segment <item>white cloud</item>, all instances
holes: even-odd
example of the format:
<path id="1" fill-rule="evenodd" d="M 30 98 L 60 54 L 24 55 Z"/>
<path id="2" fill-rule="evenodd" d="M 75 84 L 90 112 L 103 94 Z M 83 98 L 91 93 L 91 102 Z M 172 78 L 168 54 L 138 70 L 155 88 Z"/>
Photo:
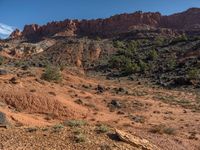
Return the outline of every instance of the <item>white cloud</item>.
<path id="1" fill-rule="evenodd" d="M 2 23 L 0 23 L 0 38 L 4 39 L 5 38 L 6 38 L 12 33 L 15 28 Z"/>

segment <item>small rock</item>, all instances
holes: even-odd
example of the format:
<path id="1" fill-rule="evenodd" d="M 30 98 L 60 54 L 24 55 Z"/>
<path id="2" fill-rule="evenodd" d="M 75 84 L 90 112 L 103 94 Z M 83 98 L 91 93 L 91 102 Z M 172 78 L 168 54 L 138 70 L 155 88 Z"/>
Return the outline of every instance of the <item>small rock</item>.
<path id="1" fill-rule="evenodd" d="M 39 83 L 43 85 L 46 83 L 42 80 L 38 78 L 34 79 Z"/>
<path id="2" fill-rule="evenodd" d="M 183 113 L 187 113 L 187 111 L 185 110 L 183 110 Z"/>
<path id="3" fill-rule="evenodd" d="M 121 103 L 120 102 L 116 100 L 112 100 L 110 104 L 115 107 L 117 108 L 121 108 Z"/>
<path id="4" fill-rule="evenodd" d="M 143 116 L 133 116 L 132 119 L 137 123 L 144 123 L 145 121 L 145 117 Z"/>
<path id="5" fill-rule="evenodd" d="M 22 68 L 22 70 L 28 70 L 29 66 L 28 65 L 24 65 L 20 68 Z"/>
<path id="6" fill-rule="evenodd" d="M 51 95 L 56 96 L 56 93 L 54 92 L 47 92 Z"/>
<path id="7" fill-rule="evenodd" d="M 102 85 L 98 85 L 96 89 L 98 93 L 102 93 L 106 90 L 105 89 Z"/>
<path id="8" fill-rule="evenodd" d="M 159 148 L 155 145 L 151 143 L 147 140 L 142 138 L 137 137 L 126 132 L 116 129 L 115 131 L 117 136 L 119 137 L 119 139 L 128 144 L 133 145 L 131 146 L 135 147 L 139 149 L 146 150 L 160 150 L 160 148 Z"/>
<path id="9" fill-rule="evenodd" d="M 16 84 L 20 83 L 19 79 L 18 79 L 15 77 L 14 77 L 9 80 L 12 84 Z"/>
<path id="10" fill-rule="evenodd" d="M 9 122 L 7 121 L 6 114 L 5 114 L 2 112 L 0 112 L 0 128 L 7 128 L 9 126 Z"/>
<path id="11" fill-rule="evenodd" d="M 121 92 L 125 92 L 127 90 L 123 89 L 125 88 L 119 87 L 118 91 Z"/>
<path id="12" fill-rule="evenodd" d="M 160 111 L 155 111 L 157 110 L 153 111 L 154 114 L 160 114 Z"/>
<path id="13" fill-rule="evenodd" d="M 81 86 L 84 87 L 82 88 L 89 89 L 89 86 L 84 84 L 84 85 Z"/>
<path id="14" fill-rule="evenodd" d="M 84 104 L 82 103 L 84 102 L 80 99 L 78 99 L 74 101 L 76 103 L 80 105 Z"/>
<path id="15" fill-rule="evenodd" d="M 122 115 L 124 115 L 126 113 L 122 111 L 118 111 L 117 114 Z"/>
<path id="16" fill-rule="evenodd" d="M 8 71 L 3 69 L 0 69 L 0 75 L 7 75 L 8 73 Z"/>
<path id="17" fill-rule="evenodd" d="M 29 132 L 36 132 L 37 130 L 37 128 L 33 127 L 31 128 L 27 128 L 26 131 Z"/>

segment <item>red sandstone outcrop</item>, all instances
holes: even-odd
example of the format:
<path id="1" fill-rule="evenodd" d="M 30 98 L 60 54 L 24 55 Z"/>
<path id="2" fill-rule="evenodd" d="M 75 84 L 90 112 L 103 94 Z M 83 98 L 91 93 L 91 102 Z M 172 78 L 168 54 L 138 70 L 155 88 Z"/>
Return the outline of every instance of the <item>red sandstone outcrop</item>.
<path id="1" fill-rule="evenodd" d="M 181 13 L 174 14 L 169 16 L 163 16 L 162 18 L 162 22 L 161 26 L 168 28 L 174 29 L 189 30 L 194 30 L 198 29 L 199 31 L 200 27 L 200 8 L 191 8 L 186 11 Z"/>
<path id="2" fill-rule="evenodd" d="M 172 33 L 171 29 L 174 30 L 188 30 L 186 31 L 195 30 L 200 30 L 200 9 L 196 8 L 192 8 L 182 13 L 178 13 L 173 15 L 167 16 L 163 16 L 159 13 L 143 13 L 139 11 L 131 14 L 126 14 L 116 15 L 111 17 L 107 19 L 85 20 L 77 21 L 79 20 L 66 20 L 58 22 L 52 22 L 42 26 L 36 24 L 30 25 L 26 25 L 22 33 L 17 30 L 12 33 L 10 37 L 13 38 L 20 38 L 18 37 L 29 39 L 41 39 L 41 38 L 55 35 L 58 36 L 95 36 L 108 37 L 112 37 L 116 35 L 138 29 L 141 30 L 141 29 L 150 30 L 153 28 L 157 29 L 158 28 L 168 28 L 168 34 Z"/>
<path id="3" fill-rule="evenodd" d="M 10 38 L 14 38 L 22 36 L 22 32 L 18 29 L 15 30 L 11 33 Z"/>

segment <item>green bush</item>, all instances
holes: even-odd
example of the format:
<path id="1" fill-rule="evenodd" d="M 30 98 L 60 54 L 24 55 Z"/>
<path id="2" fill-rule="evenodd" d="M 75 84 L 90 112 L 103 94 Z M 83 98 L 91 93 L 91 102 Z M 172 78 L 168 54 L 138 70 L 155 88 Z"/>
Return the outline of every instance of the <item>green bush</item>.
<path id="1" fill-rule="evenodd" d="M 135 63 L 127 62 L 123 68 L 122 67 L 122 71 L 123 71 L 125 75 L 129 75 L 140 71 L 140 67 Z"/>
<path id="2" fill-rule="evenodd" d="M 96 129 L 97 133 L 105 133 L 109 131 L 110 130 L 108 126 L 101 124 L 102 125 L 98 125 Z"/>
<path id="3" fill-rule="evenodd" d="M 127 50 L 132 51 L 130 52 L 135 52 L 138 47 L 138 43 L 135 41 L 132 41 L 128 42 L 127 46 Z"/>
<path id="4" fill-rule="evenodd" d="M 47 81 L 53 81 L 58 82 L 62 80 L 62 77 L 60 71 L 57 67 L 49 66 L 47 67 L 46 67 L 45 71 L 43 72 L 45 73 L 43 73 L 41 78 Z"/>
<path id="5" fill-rule="evenodd" d="M 136 40 L 126 41 L 114 41 L 113 44 L 118 50 L 110 59 L 108 62 L 108 65 L 110 68 L 118 70 L 121 75 L 129 75 L 131 74 L 141 72 L 139 73 L 144 73 L 149 70 L 155 69 L 156 63 L 156 61 L 159 56 L 159 55 L 156 49 L 153 49 L 149 51 L 145 51 L 145 50 L 141 53 L 140 53 L 142 49 L 140 48 L 144 46 L 142 45 L 147 45 L 151 43 L 151 41 L 145 39 L 141 39 L 141 40 L 134 41 Z M 160 42 L 162 42 L 166 39 L 159 37 L 156 40 Z M 172 64 L 171 64 L 169 65 L 174 65 Z"/>
<path id="6" fill-rule="evenodd" d="M 167 65 L 168 69 L 172 70 L 173 69 L 174 69 L 177 63 L 176 64 L 176 59 L 170 58 L 172 59 L 168 60 Z"/>
<path id="7" fill-rule="evenodd" d="M 196 68 L 192 68 L 194 69 L 189 70 L 187 74 L 188 78 L 191 79 L 196 80 L 200 79 L 200 70 Z"/>
<path id="8" fill-rule="evenodd" d="M 71 127 L 79 127 L 87 125 L 87 124 L 88 123 L 83 120 L 68 120 L 70 121 L 66 121 L 65 120 L 64 125 Z"/>
<path id="9" fill-rule="evenodd" d="M 156 60 L 158 58 L 158 54 L 156 50 L 154 49 L 150 51 L 149 54 L 149 59 L 152 60 Z"/>
<path id="10" fill-rule="evenodd" d="M 56 124 L 58 125 L 55 125 L 52 127 L 54 131 L 54 132 L 58 132 L 61 131 L 62 128 L 63 130 L 64 126 L 60 124 Z"/>
<path id="11" fill-rule="evenodd" d="M 163 37 L 159 37 L 159 36 L 155 38 L 154 43 L 156 46 L 162 46 L 164 44 L 165 40 Z"/>
<path id="12" fill-rule="evenodd" d="M 66 66 L 63 64 L 61 64 L 59 65 L 60 71 L 63 71 L 64 70 Z"/>
<path id="13" fill-rule="evenodd" d="M 81 133 L 82 134 L 75 135 L 74 138 L 75 142 L 80 143 L 87 141 L 86 140 L 86 136 L 85 135 Z"/>
<path id="14" fill-rule="evenodd" d="M 113 42 L 113 46 L 116 48 L 125 48 L 125 43 L 122 41 L 117 41 L 119 40 Z"/>
<path id="15" fill-rule="evenodd" d="M 140 71 L 140 66 L 138 66 L 138 64 L 133 62 L 131 59 L 131 57 L 129 57 L 121 52 L 119 56 L 119 53 L 118 55 L 114 55 L 109 61 L 109 67 L 117 69 L 123 73 L 121 74 L 128 75 L 129 75 Z"/>
<path id="16" fill-rule="evenodd" d="M 158 125 L 154 125 L 149 131 L 152 133 L 164 134 L 163 133 L 165 134 L 172 135 L 176 134 L 176 130 L 175 129 L 171 127 L 167 127 L 166 125 L 162 124 Z"/>
<path id="17" fill-rule="evenodd" d="M 111 57 L 111 59 L 109 61 L 109 66 L 112 68 L 120 68 L 124 66 L 127 62 L 128 61 L 130 61 L 129 57 L 128 59 L 123 55 L 119 55 L 121 56 L 115 56 Z"/>
<path id="18" fill-rule="evenodd" d="M 25 63 L 27 62 L 20 60 L 19 60 L 15 62 L 15 67 L 21 67 L 27 64 Z"/>
<path id="19" fill-rule="evenodd" d="M 129 49 L 122 49 L 117 51 L 117 55 L 122 55 L 126 57 L 131 58 L 133 57 L 136 51 Z"/>
<path id="20" fill-rule="evenodd" d="M 143 72 L 147 71 L 149 67 L 148 68 L 148 64 L 141 60 L 139 62 L 140 71 Z"/>
<path id="21" fill-rule="evenodd" d="M 142 47 L 144 45 L 148 45 L 149 44 L 149 40 L 145 39 L 140 39 L 136 41 L 137 43 L 137 48 L 140 47 Z"/>
<path id="22" fill-rule="evenodd" d="M 184 34 L 182 35 L 181 35 L 177 37 L 174 39 L 173 38 L 173 42 L 178 43 L 176 42 L 181 42 L 189 40 L 188 39 L 188 37 Z"/>

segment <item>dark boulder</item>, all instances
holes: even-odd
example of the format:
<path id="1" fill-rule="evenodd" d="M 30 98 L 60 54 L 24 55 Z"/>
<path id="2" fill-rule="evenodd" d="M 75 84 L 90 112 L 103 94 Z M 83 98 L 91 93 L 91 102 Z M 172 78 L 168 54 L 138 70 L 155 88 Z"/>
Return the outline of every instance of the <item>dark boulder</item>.
<path id="1" fill-rule="evenodd" d="M 0 128 L 3 127 L 3 128 L 7 128 L 9 125 L 8 121 L 5 114 L 6 113 L 0 112 Z"/>
<path id="2" fill-rule="evenodd" d="M 0 75 L 7 75 L 8 73 L 8 71 L 3 69 L 0 69 Z"/>
<path id="3" fill-rule="evenodd" d="M 103 93 L 106 89 L 104 86 L 100 85 L 98 85 L 96 89 L 97 91 L 97 93 Z"/>

